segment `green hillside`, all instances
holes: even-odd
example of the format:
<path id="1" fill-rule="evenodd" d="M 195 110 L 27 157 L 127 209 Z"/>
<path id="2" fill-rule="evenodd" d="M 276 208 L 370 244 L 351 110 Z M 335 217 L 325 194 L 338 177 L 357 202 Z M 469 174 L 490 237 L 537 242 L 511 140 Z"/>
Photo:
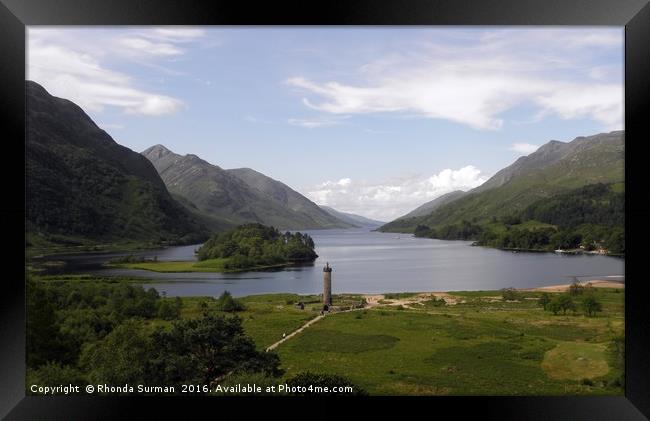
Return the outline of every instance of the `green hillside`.
<path id="1" fill-rule="evenodd" d="M 139 154 L 117 143 L 88 117 L 80 107 L 67 100 L 51 96 L 37 83 L 26 81 L 27 118 L 26 165 L 27 209 L 27 245 L 39 247 L 57 244 L 69 246 L 96 244 L 137 242 L 161 244 L 198 242 L 209 235 L 208 227 L 172 198 L 151 163 Z"/>
<path id="2" fill-rule="evenodd" d="M 481 240 L 480 244 L 518 248 L 529 248 L 518 244 L 528 244 L 533 248 L 551 248 L 555 245 L 543 239 L 508 242 L 495 241 L 501 233 L 514 227 L 527 232 L 531 236 L 540 234 L 540 226 L 547 230 L 575 230 L 586 224 L 601 227 L 617 227 L 617 232 L 623 228 L 622 214 L 624 171 L 624 151 L 623 132 L 614 132 L 588 137 L 580 137 L 569 143 L 553 141 L 543 146 L 536 152 L 517 161 L 494 176 L 483 185 L 423 216 L 399 219 L 380 227 L 382 231 L 415 233 L 420 236 L 447 239 L 464 239 Z M 577 208 L 569 220 L 558 220 L 559 216 L 567 214 L 566 203 L 574 203 Z M 602 216 L 615 211 L 617 216 L 608 218 Z M 584 208 L 586 201 L 590 201 L 589 209 Z M 597 237 L 604 237 L 606 233 L 599 233 Z M 598 242 L 605 242 L 605 238 L 598 238 Z M 518 226 L 524 222 L 528 223 L 524 226 Z"/>

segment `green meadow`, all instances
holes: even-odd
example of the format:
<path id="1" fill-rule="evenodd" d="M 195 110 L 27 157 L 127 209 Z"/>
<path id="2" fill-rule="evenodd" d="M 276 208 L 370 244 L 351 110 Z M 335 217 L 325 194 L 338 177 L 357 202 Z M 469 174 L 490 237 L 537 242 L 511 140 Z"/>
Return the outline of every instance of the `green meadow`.
<path id="1" fill-rule="evenodd" d="M 426 302 L 408 307 L 384 305 L 358 311 L 331 314 L 306 329 L 277 348 L 287 379 L 302 371 L 308 371 L 343 375 L 373 395 L 556 395 L 623 394 L 623 369 L 621 341 L 624 332 L 623 313 L 624 294 L 622 290 L 600 289 L 593 293 L 603 305 L 603 311 L 595 317 L 587 317 L 579 313 L 555 316 L 537 305 L 538 292 L 525 292 L 519 301 L 509 302 L 498 299 L 500 291 L 464 292 L 449 293 L 460 300 L 456 305 L 430 305 Z M 261 348 L 268 346 L 316 315 L 317 303 L 301 311 L 292 304 L 298 300 L 309 301 L 318 297 L 301 297 L 291 294 L 279 294 L 245 297 L 247 310 L 239 314 L 243 319 L 246 331 Z"/>
<path id="2" fill-rule="evenodd" d="M 175 272 L 179 273 L 184 272 L 216 272 L 220 273 L 229 272 L 235 272 L 266 269 L 287 266 L 286 263 L 271 265 L 262 265 L 233 269 L 225 268 L 229 258 L 216 258 L 202 261 L 152 261 L 129 263 L 113 263 L 109 265 L 113 267 L 146 270 L 156 272 Z"/>
<path id="3" fill-rule="evenodd" d="M 448 292 L 443 299 L 414 293 L 387 293 L 380 297 L 368 297 L 370 307 L 359 307 L 366 300 L 362 295 L 347 294 L 333 295 L 333 306 L 341 311 L 328 314 L 273 349 L 280 359 L 281 377 L 260 379 L 258 372 L 248 379 L 246 375 L 224 380 L 228 382 L 265 382 L 279 385 L 305 372 L 341 376 L 373 395 L 623 395 L 624 289 L 593 288 L 591 292 L 572 296 L 577 310 L 554 314 L 538 305 L 542 292 L 517 291 L 515 300 L 504 300 L 502 291 Z M 49 303 L 57 305 L 52 317 L 60 324 L 50 326 L 60 331 L 41 337 L 95 346 L 107 346 L 112 336 L 94 328 L 129 321 L 145 327 L 144 339 L 158 327 L 170 328 L 181 319 L 201 319 L 206 313 L 240 318 L 244 330 L 259 351 L 263 351 L 320 315 L 322 304 L 318 295 L 270 294 L 235 298 L 240 311 L 226 312 L 215 297 L 157 297 L 134 286 L 142 281 L 131 279 L 104 279 L 87 276 L 36 277 L 31 298 L 33 312 Z M 87 375 L 88 366 L 60 367 L 56 379 L 75 380 L 74 374 Z M 601 311 L 589 318 L 581 312 L 581 303 L 590 295 L 601 304 Z"/>

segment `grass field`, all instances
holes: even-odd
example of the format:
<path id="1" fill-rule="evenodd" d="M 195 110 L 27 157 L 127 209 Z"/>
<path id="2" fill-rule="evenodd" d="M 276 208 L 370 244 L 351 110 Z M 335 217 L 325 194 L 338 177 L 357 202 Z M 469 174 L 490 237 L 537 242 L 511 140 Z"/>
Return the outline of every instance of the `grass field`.
<path id="1" fill-rule="evenodd" d="M 270 345 L 282 339 L 282 335 L 291 333 L 319 314 L 322 306 L 319 296 L 313 295 L 309 296 L 284 293 L 278 294 L 256 295 L 238 298 L 245 306 L 246 310 L 234 314 L 242 319 L 246 333 L 253 338 L 259 349 L 265 349 Z M 212 313 L 216 303 L 215 297 L 183 297 L 183 306 L 181 312 L 181 318 L 198 318 L 206 309 Z M 339 306 L 357 304 L 362 298 L 357 295 L 334 295 L 333 304 Z M 168 326 L 173 322 L 157 319 L 147 322 L 153 326 Z M 305 306 L 303 311 L 296 305 L 302 301 Z"/>
<path id="2" fill-rule="evenodd" d="M 588 318 L 582 315 L 554 316 L 535 305 L 539 293 L 529 292 L 518 302 L 495 301 L 498 291 L 450 293 L 462 298 L 465 303 L 433 308 L 424 304 L 401 309 L 389 306 L 379 306 L 371 309 L 330 315 L 283 344 L 277 350 L 288 378 L 302 371 L 313 371 L 343 375 L 373 394 L 457 394 L 518 395 L 621 394 L 622 361 L 614 355 L 611 344 L 614 338 L 623 335 L 623 293 L 615 290 L 600 290 L 595 292 L 605 310 L 596 317 Z M 260 345 L 266 346 L 283 331 L 299 325 L 306 319 L 299 318 L 304 311 L 285 308 L 280 296 L 259 296 L 246 298 L 250 306 L 245 328 Z M 282 329 L 273 329 L 276 322 L 282 322 Z"/>
<path id="3" fill-rule="evenodd" d="M 228 259 L 222 258 L 199 261 L 152 261 L 133 263 L 114 263 L 109 265 L 114 267 L 145 270 L 157 272 L 215 272 L 219 273 L 228 272 L 235 272 L 255 270 L 268 269 L 276 267 L 283 267 L 288 265 L 284 263 L 275 265 L 258 266 L 236 269 L 226 269 L 224 265 Z"/>
<path id="4" fill-rule="evenodd" d="M 537 305 L 538 292 L 521 292 L 518 301 L 503 301 L 499 291 L 449 292 L 457 304 L 448 306 L 432 300 L 401 306 L 385 304 L 362 310 L 329 314 L 277 348 L 285 374 L 276 382 L 281 382 L 301 372 L 308 371 L 342 375 L 374 395 L 623 395 L 623 356 L 616 348 L 617 337 L 620 345 L 624 332 L 624 290 L 596 288 L 593 292 L 604 310 L 595 317 L 586 317 L 580 313 L 554 316 Z M 252 337 L 259 349 L 265 349 L 318 315 L 321 308 L 319 297 L 290 294 L 269 294 L 239 298 L 247 310 L 235 314 L 242 318 L 245 331 Z M 211 297 L 184 297 L 181 318 L 197 317 L 204 311 L 214 312 L 215 299 Z M 364 298 L 358 295 L 334 295 L 334 305 L 344 307 L 359 303 Z M 395 299 L 407 299 L 416 293 L 386 294 Z M 161 319 L 148 322 L 153 326 L 171 324 Z M 302 310 L 296 305 L 299 301 L 306 306 Z"/>

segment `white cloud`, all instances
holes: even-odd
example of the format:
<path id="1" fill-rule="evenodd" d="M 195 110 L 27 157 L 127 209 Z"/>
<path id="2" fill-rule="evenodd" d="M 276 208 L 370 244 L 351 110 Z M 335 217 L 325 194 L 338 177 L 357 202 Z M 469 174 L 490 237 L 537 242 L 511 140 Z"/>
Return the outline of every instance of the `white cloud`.
<path id="1" fill-rule="evenodd" d="M 329 127 L 343 124 L 343 118 L 321 117 L 317 117 L 315 118 L 303 119 L 293 118 L 287 120 L 290 125 L 313 129 L 311 128 Z"/>
<path id="2" fill-rule="evenodd" d="M 116 38 L 117 48 L 136 54 L 142 54 L 156 56 L 176 56 L 184 53 L 183 44 L 196 41 L 204 36 L 205 32 L 201 29 L 197 28 L 193 28 L 158 27 L 158 28 L 126 31 L 128 35 Z"/>
<path id="3" fill-rule="evenodd" d="M 624 93 L 620 86 L 600 84 L 590 85 L 567 85 L 563 87 L 537 96 L 535 100 L 546 112 L 555 113 L 564 119 L 585 118 L 592 118 L 601 122 L 614 130 L 622 127 Z"/>
<path id="4" fill-rule="evenodd" d="M 488 179 L 479 169 L 471 165 L 456 170 L 445 169 L 436 174 L 428 176 L 413 176 L 394 178 L 378 182 L 372 182 L 343 178 L 333 181 L 329 180 L 307 189 L 306 196 L 316 203 L 331 206 L 337 210 L 354 213 L 384 221 L 390 221 L 409 212 L 417 207 L 446 193 L 456 190 L 467 190 L 478 186 Z"/>
<path id="5" fill-rule="evenodd" d="M 516 152 L 523 155 L 527 155 L 532 153 L 536 151 L 539 147 L 539 145 L 535 145 L 527 143 L 514 143 L 508 149 Z"/>
<path id="6" fill-rule="evenodd" d="M 200 28 L 190 27 L 172 26 L 170 27 L 157 27 L 148 31 L 147 33 L 149 37 L 170 41 L 177 42 L 192 41 L 201 38 L 205 36 L 205 31 Z"/>
<path id="7" fill-rule="evenodd" d="M 158 66 L 152 60 L 176 56 L 184 52 L 180 45 L 197 39 L 204 35 L 202 31 L 169 28 L 114 30 L 99 30 L 83 32 L 84 37 L 75 29 L 30 28 L 28 34 L 27 67 L 27 78 L 41 84 L 53 95 L 71 100 L 88 111 L 100 112 L 106 107 L 115 107 L 127 113 L 153 116 L 174 113 L 184 105 L 182 100 L 138 86 L 138 82 L 128 75 L 110 68 L 113 61 L 128 60 L 155 68 Z"/>
<path id="8" fill-rule="evenodd" d="M 121 45 L 138 53 L 165 56 L 173 56 L 181 54 L 184 51 L 169 43 L 155 43 L 144 38 L 132 37 L 125 37 L 118 40 Z"/>
<path id="9" fill-rule="evenodd" d="M 609 126 L 622 125 L 622 109 L 623 91 L 622 80 L 616 76 L 594 83 L 594 76 L 606 79 L 606 74 L 592 60 L 590 55 L 594 48 L 622 48 L 622 32 L 575 31 L 542 29 L 538 30 L 493 31 L 471 38 L 471 42 L 455 43 L 450 42 L 428 43 L 413 46 L 402 53 L 390 52 L 374 61 L 360 65 L 353 81 L 335 80 L 317 82 L 302 75 L 291 76 L 285 82 L 302 94 L 305 106 L 323 112 L 338 115 L 377 113 L 401 113 L 426 118 L 448 120 L 482 130 L 500 129 L 504 123 L 501 113 L 521 104 L 535 104 L 544 115 L 553 114 L 565 119 L 590 118 Z"/>

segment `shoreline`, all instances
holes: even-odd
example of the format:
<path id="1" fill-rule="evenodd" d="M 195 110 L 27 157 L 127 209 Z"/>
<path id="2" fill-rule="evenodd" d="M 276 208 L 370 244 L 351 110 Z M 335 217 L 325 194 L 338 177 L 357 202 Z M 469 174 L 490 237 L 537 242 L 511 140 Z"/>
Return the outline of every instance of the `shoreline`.
<path id="1" fill-rule="evenodd" d="M 438 299 L 442 299 L 452 305 L 463 302 L 458 293 L 477 292 L 493 292 L 495 295 L 490 298 L 500 298 L 501 289 L 484 289 L 480 290 L 457 290 L 435 291 L 403 292 L 364 293 L 356 292 L 347 292 L 333 293 L 332 296 L 355 296 L 365 298 L 369 308 L 382 304 L 395 305 L 405 305 L 414 304 L 421 301 L 429 300 L 434 297 Z M 618 281 L 599 279 L 585 281 L 580 281 L 577 283 L 585 287 L 588 283 L 594 288 L 617 289 L 625 289 L 625 285 L 624 281 Z M 547 292 L 556 293 L 567 292 L 572 283 L 559 284 L 529 288 L 515 288 L 515 290 L 523 292 Z M 300 297 L 315 296 L 322 295 L 319 293 L 297 293 L 289 291 L 284 291 L 280 292 L 266 292 L 243 295 L 232 295 L 236 298 L 243 298 L 256 296 L 290 294 Z M 214 297 L 212 296 L 195 295 L 197 296 L 181 296 L 184 298 L 191 298 Z M 139 283 L 139 280 L 132 280 L 129 282 Z M 394 298 L 386 298 L 386 296 L 394 296 Z M 149 282 L 158 282 L 155 280 L 149 280 Z"/>
<path id="2" fill-rule="evenodd" d="M 624 289 L 625 285 L 624 281 L 618 281 L 599 279 L 593 279 L 595 280 L 583 281 L 578 281 L 578 284 L 585 286 L 588 284 L 595 288 L 617 288 Z M 537 292 L 565 292 L 573 283 L 566 283 L 564 284 L 560 284 L 528 288 L 514 288 L 518 291 Z M 342 293 L 338 295 L 355 294 L 365 296 L 383 295 L 390 294 L 411 294 L 415 296 L 423 294 L 448 294 L 456 292 L 465 292 L 465 290 L 448 290 L 444 291 L 430 291 L 397 293 L 391 292 L 385 292 L 380 294 L 368 293 Z M 473 291 L 501 291 L 497 290 L 485 289 L 487 290 L 470 290 Z"/>
<path id="3" fill-rule="evenodd" d="M 625 289 L 625 284 L 624 279 L 623 281 L 605 280 L 597 279 L 599 280 L 579 281 L 577 282 L 579 285 L 584 286 L 590 285 L 595 288 L 614 288 Z M 517 289 L 521 291 L 544 292 L 564 292 L 569 288 L 571 284 L 559 284 L 557 285 L 552 285 L 540 287 L 530 288 Z"/>
<path id="4" fill-rule="evenodd" d="M 399 298 L 385 298 L 392 293 L 375 294 L 360 294 L 367 301 L 367 309 L 381 305 L 400 306 L 407 308 L 411 305 L 417 304 L 423 301 L 430 300 L 433 298 L 445 301 L 445 305 L 453 305 L 465 303 L 463 298 L 453 293 L 462 291 L 433 291 L 427 292 L 401 293 L 410 295 Z M 594 288 L 625 289 L 624 281 L 598 280 L 585 281 L 577 283 L 583 286 L 591 285 Z M 533 292 L 544 292 L 559 293 L 566 292 L 572 284 L 568 283 L 562 284 L 530 288 L 517 288 L 516 291 Z M 500 296 L 486 297 L 496 301 L 500 300 Z M 493 290 L 497 293 L 501 290 Z M 492 290 L 483 290 L 486 291 L 494 291 Z"/>

